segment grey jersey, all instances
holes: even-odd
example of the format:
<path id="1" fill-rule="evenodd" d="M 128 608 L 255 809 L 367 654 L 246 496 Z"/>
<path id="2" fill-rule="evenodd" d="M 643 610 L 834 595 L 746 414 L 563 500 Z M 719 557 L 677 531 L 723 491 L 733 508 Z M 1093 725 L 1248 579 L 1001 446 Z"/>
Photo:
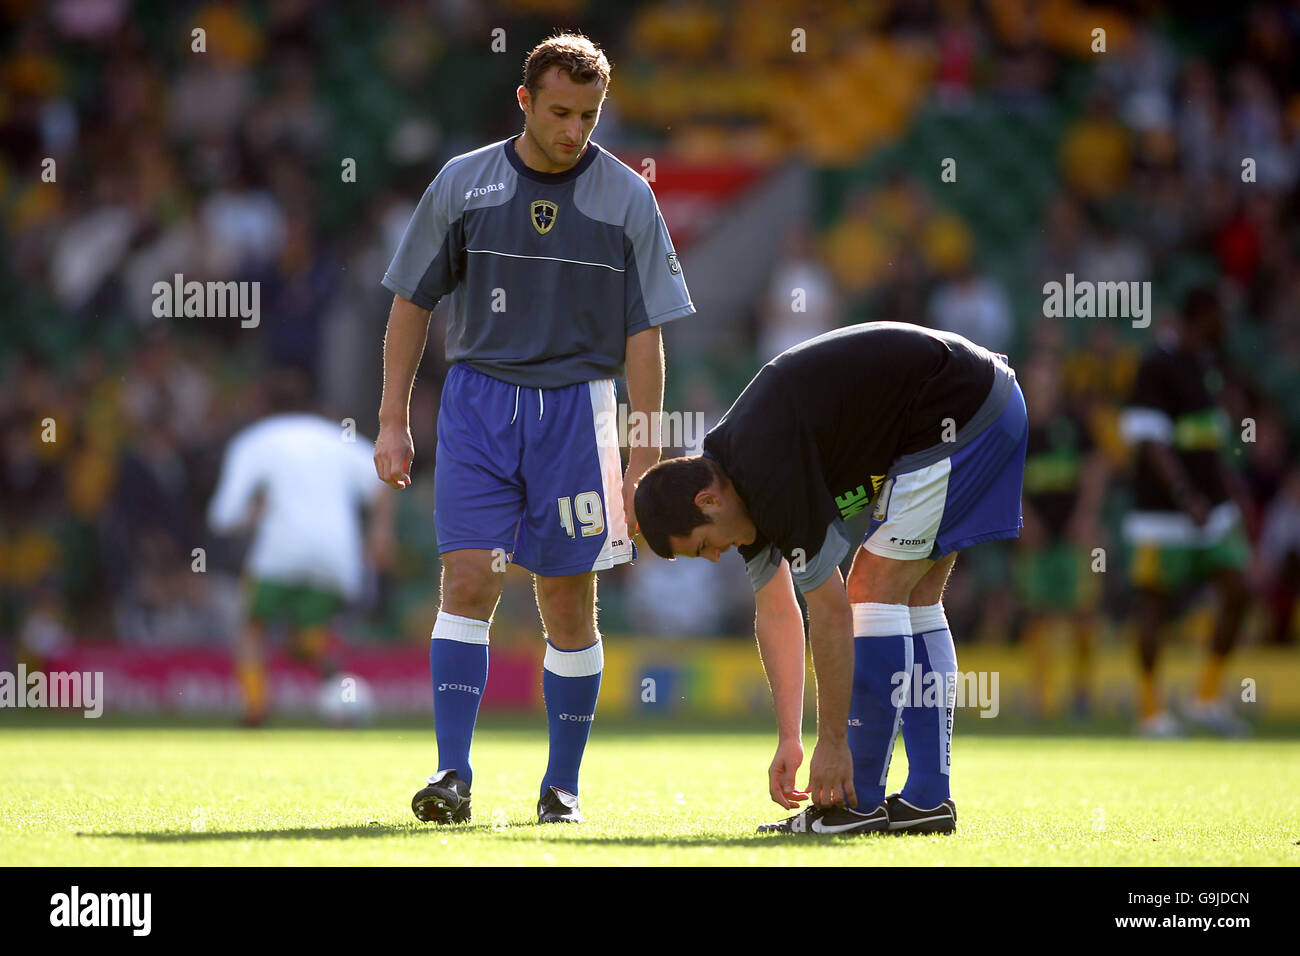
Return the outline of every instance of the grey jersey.
<path id="1" fill-rule="evenodd" d="M 515 151 L 512 138 L 451 159 L 424 193 L 382 282 L 387 289 L 429 310 L 445 295 L 451 295 L 445 357 L 508 383 L 530 387 L 555 387 L 622 376 L 627 336 L 695 312 L 669 236 L 650 186 L 643 178 L 592 141 L 572 169 L 550 175 L 529 169 Z"/>

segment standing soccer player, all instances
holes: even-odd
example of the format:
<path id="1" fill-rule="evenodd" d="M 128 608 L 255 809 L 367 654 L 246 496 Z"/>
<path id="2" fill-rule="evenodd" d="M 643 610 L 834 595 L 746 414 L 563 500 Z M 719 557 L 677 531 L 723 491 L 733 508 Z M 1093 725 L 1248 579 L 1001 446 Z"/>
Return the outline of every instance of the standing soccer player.
<path id="1" fill-rule="evenodd" d="M 427 188 L 382 282 L 395 296 L 384 346 L 384 387 L 374 462 L 381 478 L 398 489 L 408 486 L 414 449 L 409 429 L 409 397 L 434 305 L 451 295 L 446 348 L 452 366 L 443 389 L 435 470 L 435 521 L 443 565 L 441 606 L 432 633 L 430 654 L 439 768 L 411 801 L 416 818 L 443 824 L 470 819 L 471 742 L 487 674 L 489 623 L 501 594 L 504 556 L 534 573 L 537 601 L 547 639 L 543 684 L 549 731 L 549 761 L 540 788 L 538 822 L 581 822 L 577 781 L 599 691 L 604 656 L 595 618 L 596 572 L 634 559 L 632 496 L 639 478 L 659 460 L 659 448 L 633 447 L 622 479 L 617 439 L 597 424 L 616 416 L 614 379 L 625 372 L 632 413 L 661 412 L 664 371 L 660 325 L 695 312 L 675 253 L 648 182 L 590 140 L 609 84 L 611 70 L 603 52 L 584 36 L 561 34 L 530 51 L 516 98 L 525 118 L 523 134 L 453 158 Z"/>
<path id="2" fill-rule="evenodd" d="M 764 366 L 704 442 L 703 456 L 668 460 L 648 471 L 636 493 L 635 508 L 647 543 L 659 556 L 718 557 L 737 545 L 755 589 L 757 642 L 774 700 L 780 741 L 769 771 L 769 795 L 787 810 L 811 796 L 814 805 L 784 821 L 760 827 L 760 832 L 836 834 L 883 831 L 952 833 L 957 819 L 948 784 L 957 656 L 940 597 L 958 550 L 980 542 L 1018 536 L 1027 432 L 1025 402 L 1006 359 L 955 335 L 897 323 L 871 322 L 828 333 L 791 348 Z M 801 736 L 804 677 L 804 630 L 794 585 L 806 598 L 817 685 L 817 739 L 806 792 L 795 788 L 795 774 L 803 759 Z M 851 548 L 844 522 L 873 503 L 870 526 L 845 583 L 837 567 Z M 900 720 L 910 764 L 903 792 L 884 798 L 887 772 Z M 911 689 L 928 685 L 938 692 L 918 696 Z"/>
<path id="3" fill-rule="evenodd" d="M 1243 511 L 1250 508 L 1249 498 L 1222 455 L 1231 428 L 1215 397 L 1224 384 L 1215 359 L 1223 338 L 1223 315 L 1217 292 L 1212 287 L 1196 287 L 1185 296 L 1179 329 L 1143 357 L 1131 397 L 1121 417 L 1121 433 L 1136 450 L 1134 509 L 1124 518 L 1123 533 L 1131 548 L 1130 579 L 1138 593 L 1137 628 L 1140 671 L 1137 732 L 1142 736 L 1169 737 L 1181 734 L 1180 722 L 1166 709 L 1158 691 L 1156 671 L 1162 627 L 1170 620 L 1172 598 L 1178 593 L 1212 580 L 1221 600 L 1200 683 L 1184 714 L 1190 721 L 1227 736 L 1240 736 L 1248 727 L 1227 708 L 1219 694 L 1225 661 L 1236 643 L 1248 600 L 1243 571 L 1250 561 L 1249 543 L 1241 527 Z"/>
<path id="4" fill-rule="evenodd" d="M 338 612 L 361 594 L 366 550 L 374 558 L 386 558 L 391 548 L 394 521 L 391 495 L 371 472 L 373 445 L 310 410 L 310 385 L 302 371 L 285 368 L 276 373 L 269 384 L 271 415 L 244 428 L 230 440 L 208 512 L 208 525 L 218 534 L 231 534 L 250 524 L 255 528 L 245 570 L 249 592 L 247 619 L 235 645 L 236 676 L 244 702 L 243 725 L 261 726 L 270 706 L 264 647 L 269 631 L 287 630 L 289 652 L 315 666 L 323 677 L 332 673 L 335 663 L 330 659 L 336 637 L 331 627 Z M 371 517 L 363 538 L 361 513 L 368 509 Z"/>
<path id="5" fill-rule="evenodd" d="M 1013 564 L 1017 595 L 1024 620 L 1022 634 L 1030 661 L 1031 702 L 1039 718 L 1048 715 L 1051 684 L 1050 650 L 1051 624 L 1068 624 L 1074 651 L 1072 711 L 1078 717 L 1091 710 L 1091 675 L 1093 639 L 1099 625 L 1097 607 L 1101 594 L 1099 576 L 1090 572 L 1091 549 L 1099 542 L 1100 509 L 1109 471 L 1102 451 L 1093 444 L 1085 419 L 1066 404 L 1060 380 L 1060 361 L 1049 353 L 1033 358 L 1021 378 L 1034 418 L 1029 427 L 1025 469 L 1023 513 L 1025 524 Z"/>

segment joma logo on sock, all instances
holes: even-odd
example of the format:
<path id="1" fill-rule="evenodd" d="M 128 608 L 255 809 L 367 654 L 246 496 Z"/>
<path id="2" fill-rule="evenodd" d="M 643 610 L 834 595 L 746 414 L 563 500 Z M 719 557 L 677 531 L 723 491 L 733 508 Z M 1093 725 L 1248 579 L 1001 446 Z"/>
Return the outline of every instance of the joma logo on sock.
<path id="1" fill-rule="evenodd" d="M 443 683 L 438 686 L 438 691 L 458 691 L 471 693 L 481 696 L 480 688 L 468 684 L 450 683 Z"/>
<path id="2" fill-rule="evenodd" d="M 979 709 L 981 718 L 995 718 L 1000 711 L 999 694 L 999 671 L 952 672 L 945 675 L 932 671 L 922 676 L 920 665 L 914 665 L 912 674 L 902 671 L 893 674 L 890 681 L 894 688 L 891 694 L 891 703 L 895 708 L 906 706 L 943 708 L 946 712 L 947 729 L 951 732 L 954 707 L 974 707 Z"/>
<path id="3" fill-rule="evenodd" d="M 564 721 L 586 722 L 590 722 L 594 720 L 594 714 L 590 715 L 582 715 L 568 714 L 560 713 L 559 718 Z"/>
<path id="4" fill-rule="evenodd" d="M 56 927 L 130 927 L 134 936 L 148 936 L 151 931 L 151 893 L 81 893 L 78 886 L 73 885 L 68 893 L 56 893 L 50 899 L 51 906 L 50 925 Z"/>

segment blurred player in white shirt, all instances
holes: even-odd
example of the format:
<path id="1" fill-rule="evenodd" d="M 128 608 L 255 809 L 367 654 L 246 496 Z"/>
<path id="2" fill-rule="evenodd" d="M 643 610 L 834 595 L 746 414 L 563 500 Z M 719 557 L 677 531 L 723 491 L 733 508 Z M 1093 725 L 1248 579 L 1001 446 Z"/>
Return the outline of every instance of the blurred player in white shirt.
<path id="1" fill-rule="evenodd" d="M 361 595 L 366 550 L 379 565 L 386 561 L 393 535 L 391 498 L 373 472 L 373 443 L 336 423 L 306 410 L 309 386 L 301 372 L 289 371 L 277 375 L 271 387 L 272 414 L 237 433 L 227 447 L 218 484 L 208 509 L 208 524 L 217 534 L 230 534 L 252 527 L 252 541 L 246 561 L 248 620 L 236 643 L 236 672 L 244 702 L 244 724 L 257 726 L 266 716 L 268 701 L 264 644 L 268 630 L 285 629 L 289 634 L 288 647 L 328 674 L 332 619 L 341 608 Z M 363 541 L 362 511 L 371 509 L 368 533 Z"/>

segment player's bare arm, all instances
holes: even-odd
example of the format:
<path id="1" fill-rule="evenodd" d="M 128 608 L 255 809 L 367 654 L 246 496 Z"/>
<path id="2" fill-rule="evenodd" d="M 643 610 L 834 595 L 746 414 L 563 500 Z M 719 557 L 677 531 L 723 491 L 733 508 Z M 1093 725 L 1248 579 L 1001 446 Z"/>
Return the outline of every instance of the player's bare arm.
<path id="1" fill-rule="evenodd" d="M 415 375 L 425 348 L 431 313 L 399 295 L 395 295 L 388 322 L 384 343 L 383 389 L 379 413 L 379 431 L 375 446 L 374 461 L 379 478 L 392 487 L 399 489 L 407 487 L 411 483 L 410 472 L 414 449 L 409 427 L 409 403 Z"/>
<path id="2" fill-rule="evenodd" d="M 1222 480 L 1231 500 L 1235 503 L 1240 513 L 1248 538 L 1253 541 L 1258 538 L 1261 519 L 1249 488 L 1238 472 L 1228 464 L 1227 460 L 1220 457 L 1218 464 Z"/>
<path id="3" fill-rule="evenodd" d="M 395 550 L 395 502 L 390 492 L 380 489 L 370 509 L 366 530 L 366 552 L 373 565 L 386 571 L 392 567 Z"/>
<path id="4" fill-rule="evenodd" d="M 807 791 L 816 805 L 823 806 L 838 804 L 857 807 L 853 781 L 853 760 L 846 738 L 854 665 L 853 624 L 852 611 L 840 572 L 836 568 L 822 585 L 805 593 L 809 616 L 809 638 L 812 649 L 816 679 L 818 739 L 810 765 L 810 777 Z"/>
<path id="5" fill-rule="evenodd" d="M 626 347 L 626 375 L 630 409 L 633 414 L 640 413 L 646 417 L 637 420 L 656 421 L 662 412 L 665 368 L 661 329 L 657 325 L 628 337 Z M 647 445 L 629 446 L 628 465 L 624 476 L 623 496 L 629 534 L 635 535 L 637 530 L 633 501 L 637 484 L 647 471 L 660 461 L 661 446 L 653 437 Z"/>
<path id="6" fill-rule="evenodd" d="M 782 560 L 779 570 L 755 595 L 755 633 L 761 660 L 772 694 L 778 729 L 777 749 L 769 770 L 769 788 L 771 799 L 786 809 L 794 809 L 808 795 L 796 787 L 796 773 L 803 761 L 802 720 L 805 668 L 805 649 L 803 619 L 798 604 L 788 563 Z"/>
<path id="7" fill-rule="evenodd" d="M 1072 540 L 1081 547 L 1091 548 L 1098 541 L 1099 515 L 1110 472 L 1110 467 L 1102 450 L 1095 448 L 1085 460 L 1080 481 L 1080 491 L 1075 510 L 1068 525 Z"/>

